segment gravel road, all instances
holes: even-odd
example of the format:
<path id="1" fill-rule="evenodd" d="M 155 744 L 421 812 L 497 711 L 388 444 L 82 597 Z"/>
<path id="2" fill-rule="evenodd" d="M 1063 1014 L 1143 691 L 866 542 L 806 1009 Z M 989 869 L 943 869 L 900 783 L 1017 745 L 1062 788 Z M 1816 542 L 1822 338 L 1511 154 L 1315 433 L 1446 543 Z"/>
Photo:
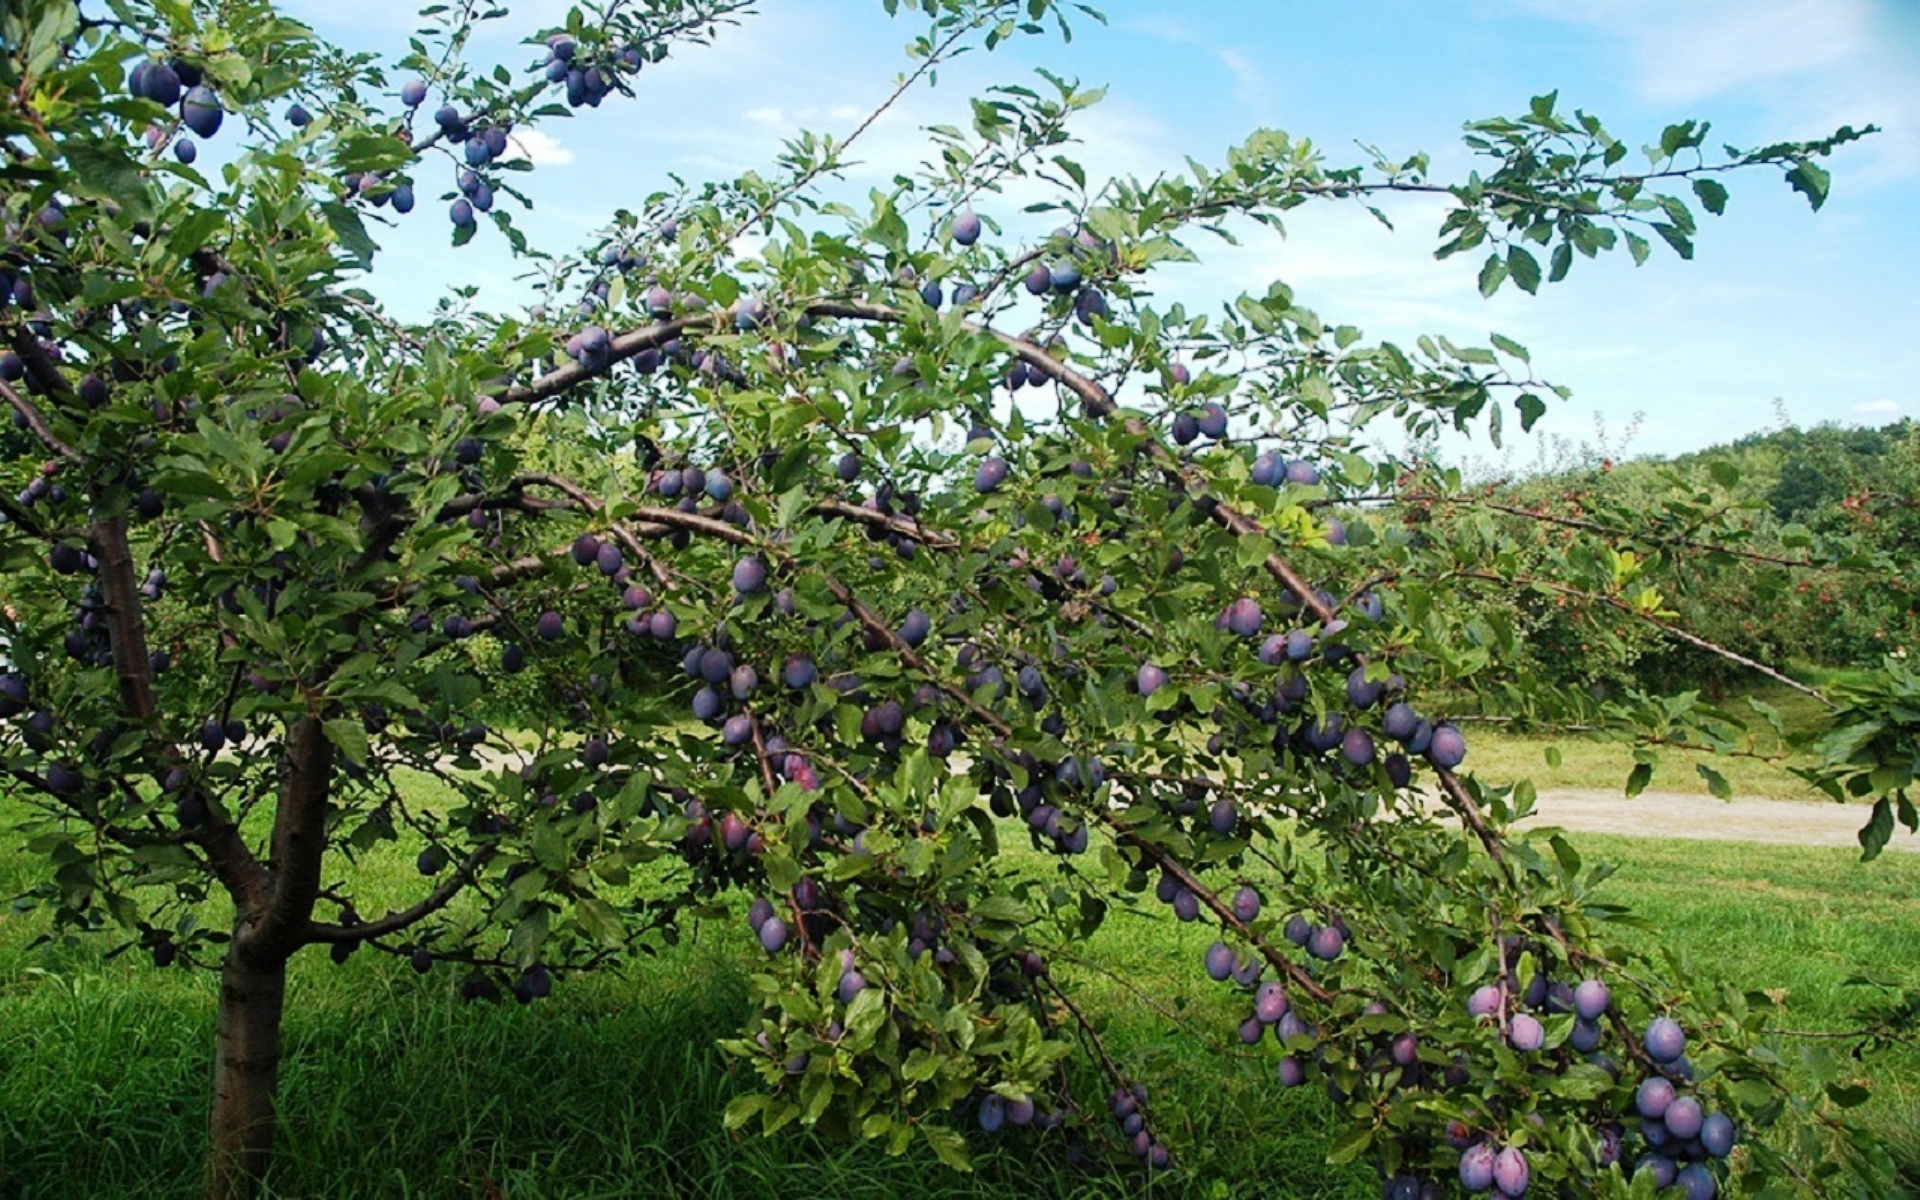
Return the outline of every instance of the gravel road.
<path id="1" fill-rule="evenodd" d="M 1559 826 L 1572 831 L 1633 836 L 1655 836 L 1858 849 L 1857 832 L 1869 817 L 1866 805 L 1765 799 L 1720 800 L 1701 795 L 1647 791 L 1631 799 L 1612 789 L 1548 788 L 1539 791 L 1535 814 L 1525 826 Z M 1920 838 L 1897 824 L 1887 849 L 1911 852 L 1920 851 Z M 495 769 L 508 764 L 509 757 L 496 752 L 484 755 L 487 767 Z M 965 770 L 965 760 L 956 755 L 954 770 Z"/>
<path id="2" fill-rule="evenodd" d="M 1857 832 L 1866 821 L 1870 810 L 1865 805 L 1759 799 L 1720 800 L 1700 795 L 1646 792 L 1632 799 L 1607 789 L 1549 789 L 1539 792 L 1536 815 L 1526 825 L 1555 825 L 1574 831 L 1639 836 L 1659 836 L 1859 849 Z M 1920 839 L 1897 823 L 1888 850 L 1920 851 Z"/>

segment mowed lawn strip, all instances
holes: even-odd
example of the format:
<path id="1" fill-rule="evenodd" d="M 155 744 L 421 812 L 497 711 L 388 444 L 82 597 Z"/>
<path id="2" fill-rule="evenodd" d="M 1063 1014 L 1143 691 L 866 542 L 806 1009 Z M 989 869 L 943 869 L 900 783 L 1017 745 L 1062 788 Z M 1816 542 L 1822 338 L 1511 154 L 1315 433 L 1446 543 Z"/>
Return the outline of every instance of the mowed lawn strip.
<path id="1" fill-rule="evenodd" d="M 1625 742 L 1598 740 L 1584 733 L 1521 730 L 1497 721 L 1481 721 L 1468 718 L 1460 720 L 1469 745 L 1465 766 L 1488 783 L 1505 784 L 1528 778 L 1540 789 L 1563 788 L 1622 790 L 1635 764 L 1634 747 Z M 1830 799 L 1788 771 L 1811 760 L 1793 756 L 1757 713 L 1749 710 L 1747 696 L 1737 696 L 1721 700 L 1718 706 L 1748 722 L 1752 738 L 1740 747 L 1746 755 L 1721 755 L 1673 746 L 1659 748 L 1649 791 L 1709 795 L 1709 783 L 1697 768 L 1703 765 L 1727 779 L 1735 797 L 1804 800 Z M 1755 691 L 1752 697 L 1776 709 L 1789 736 L 1821 727 L 1827 715 L 1815 699 L 1783 687 L 1773 686 Z M 1830 673 L 1829 683 L 1842 676 Z"/>

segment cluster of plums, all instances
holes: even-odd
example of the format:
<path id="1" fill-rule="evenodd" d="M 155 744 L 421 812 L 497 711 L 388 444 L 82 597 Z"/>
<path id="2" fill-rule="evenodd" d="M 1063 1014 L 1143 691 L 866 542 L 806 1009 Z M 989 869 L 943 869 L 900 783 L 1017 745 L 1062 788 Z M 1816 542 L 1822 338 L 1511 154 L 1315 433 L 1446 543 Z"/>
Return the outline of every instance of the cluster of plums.
<path id="1" fill-rule="evenodd" d="M 1156 1138 L 1148 1126 L 1146 1110 L 1147 1092 L 1144 1086 L 1136 1084 L 1116 1089 L 1110 1099 L 1109 1109 L 1117 1122 L 1131 1152 L 1153 1170 L 1165 1170 L 1171 1166 L 1171 1154 L 1167 1146 Z"/>
<path id="2" fill-rule="evenodd" d="M 1040 786 L 1030 786 L 1013 795 L 1017 810 L 1036 839 L 1060 854 L 1075 855 L 1086 852 L 1090 843 L 1090 824 L 1084 817 L 1076 817 L 1048 799 Z M 1104 777 L 1104 770 L 1095 759 L 1070 756 L 1055 768 L 1055 779 L 1070 790 L 1097 786 Z"/>
<path id="3" fill-rule="evenodd" d="M 1320 479 L 1318 469 L 1313 463 L 1303 460 L 1287 460 L 1270 451 L 1257 455 L 1252 465 L 1250 478 L 1253 484 L 1277 488 L 1286 484 L 1305 486 L 1316 486 Z"/>
<path id="4" fill-rule="evenodd" d="M 1640 1049 L 1651 1066 L 1636 1088 L 1629 1121 L 1635 1120 L 1646 1150 L 1634 1164 L 1632 1175 L 1648 1174 L 1658 1188 L 1679 1188 L 1687 1200 L 1714 1200 L 1719 1186 L 1707 1160 L 1727 1158 L 1735 1141 L 1735 1126 L 1724 1113 L 1712 1112 L 1682 1090 L 1694 1071 L 1685 1057 L 1686 1037 L 1678 1021 L 1662 1016 L 1651 1019 L 1640 1040 Z M 1616 1073 L 1617 1066 L 1599 1050 L 1612 1001 L 1609 989 L 1600 979 L 1586 979 L 1573 986 L 1548 982 L 1544 974 L 1534 976 L 1523 990 L 1511 979 L 1477 988 L 1466 1002 L 1470 1014 L 1490 1022 L 1505 1018 L 1505 1041 L 1523 1055 L 1542 1052 L 1546 1041 L 1545 1028 L 1536 1013 L 1572 1013 L 1576 1019 L 1565 1046 Z M 1449 1141 L 1463 1151 L 1458 1179 L 1468 1192 L 1496 1191 L 1509 1198 L 1524 1194 L 1529 1179 L 1524 1156 L 1516 1147 L 1503 1148 L 1462 1131 L 1450 1131 Z M 1627 1151 L 1623 1125 L 1610 1125 L 1601 1130 L 1599 1166 L 1619 1162 Z"/>
<path id="5" fill-rule="evenodd" d="M 1227 432 L 1229 418 L 1226 409 L 1219 402 L 1209 401 L 1196 411 L 1183 411 L 1175 415 L 1171 429 L 1172 437 L 1178 445 L 1189 445 L 1201 436 L 1216 440 L 1224 438 Z"/>
<path id="6" fill-rule="evenodd" d="M 495 200 L 491 186 L 479 172 L 508 152 L 510 130 L 504 122 L 487 122 L 477 126 L 455 106 L 448 104 L 435 111 L 434 120 L 442 135 L 451 143 L 462 145 L 466 167 L 456 175 L 457 196 L 449 207 L 449 218 L 456 228 L 471 229 L 477 224 L 477 214 L 491 211 Z M 424 100 L 424 86 L 419 93 Z"/>
<path id="7" fill-rule="evenodd" d="M 450 222 L 460 231 L 476 229 L 479 215 L 491 211 L 494 204 L 493 188 L 481 172 L 509 153 L 511 129 L 507 122 L 471 117 L 449 102 L 432 115 L 440 136 L 450 143 L 461 146 L 465 167 L 456 177 L 457 194 L 448 209 Z M 592 63 L 580 55 L 578 42 L 569 34 L 557 33 L 547 39 L 547 54 L 540 68 L 549 82 L 564 85 L 566 102 L 572 107 L 597 107 L 614 89 L 620 73 L 637 71 L 647 60 L 640 46 L 628 46 Z M 417 202 L 412 184 L 403 181 L 390 185 L 374 172 L 347 178 L 348 196 L 364 196 L 377 207 L 390 202 L 398 213 L 410 213 Z M 428 98 L 427 82 L 415 78 L 401 85 L 398 98 L 410 113 L 419 109 Z M 303 128 L 312 122 L 312 115 L 297 102 L 289 106 L 285 117 L 295 128 Z M 183 119 L 202 136 L 211 136 L 211 130 L 202 132 L 196 122 L 209 120 L 183 108 Z M 176 151 L 184 162 L 191 162 L 195 152 L 191 142 L 176 143 Z M 217 102 L 210 123 L 218 127 Z"/>
<path id="8" fill-rule="evenodd" d="M 57 722 L 49 710 L 32 708 L 30 685 L 25 677 L 15 672 L 0 674 L 0 719 L 10 720 L 24 716 L 20 723 L 21 739 L 30 750 L 44 755 L 54 749 Z M 40 780 L 46 791 L 56 796 L 71 797 L 83 790 L 85 780 L 78 767 L 70 761 L 55 761 L 46 765 Z M 96 735 L 88 753 L 96 758 L 103 757 L 111 740 L 110 732 L 104 731 Z"/>
<path id="9" fill-rule="evenodd" d="M 1008 1126 L 1048 1128 L 1048 1117 L 1058 1120 L 1057 1114 L 1040 1113 L 1031 1097 L 1022 1096 L 1009 1099 L 996 1092 L 988 1092 L 980 1098 L 976 1111 L 976 1119 L 980 1128 L 986 1133 L 997 1133 Z"/>
<path id="10" fill-rule="evenodd" d="M 1406 787 L 1413 777 L 1410 756 L 1423 756 L 1436 767 L 1451 769 L 1463 763 L 1467 749 L 1464 737 L 1455 724 L 1429 721 L 1401 697 L 1407 682 L 1395 672 L 1378 678 L 1367 667 L 1356 665 L 1349 672 L 1344 689 L 1349 706 L 1360 712 L 1386 706 L 1380 718 L 1380 732 L 1404 749 L 1381 757 L 1373 731 L 1353 725 L 1338 711 L 1301 726 L 1296 735 L 1305 747 L 1317 753 L 1337 752 L 1350 765 L 1364 768 L 1379 759 L 1395 787 Z M 1255 655 L 1262 664 L 1281 667 L 1284 671 L 1271 697 L 1263 700 L 1243 684 L 1238 690 L 1249 709 L 1269 724 L 1308 698 L 1309 684 L 1300 670 L 1318 656 L 1333 664 L 1352 659 L 1352 652 L 1338 636 L 1348 625 L 1343 618 L 1329 622 L 1318 637 L 1305 628 L 1265 636 Z M 1243 596 L 1228 604 L 1216 617 L 1215 627 L 1239 638 L 1259 638 L 1266 619 L 1258 600 Z M 1165 672 L 1155 665 L 1142 665 L 1136 683 L 1144 695 L 1166 683 Z M 1380 620 L 1385 610 L 1378 597 L 1368 593 L 1356 603 L 1355 610 L 1372 622 Z M 1321 599 L 1331 605 L 1333 598 L 1322 593 Z"/>
<path id="11" fill-rule="evenodd" d="M 769 953 L 778 953 L 785 948 L 791 938 L 791 929 L 787 922 L 778 916 L 771 902 L 763 898 L 756 898 L 748 910 L 748 923 L 764 950 Z"/>
<path id="12" fill-rule="evenodd" d="M 1305 950 L 1310 957 L 1322 961 L 1334 961 L 1342 953 L 1351 936 L 1350 931 L 1343 918 L 1336 914 L 1324 924 L 1316 922 L 1303 914 L 1295 913 L 1289 917 L 1283 928 L 1283 936 L 1291 943 Z"/>
<path id="13" fill-rule="evenodd" d="M 164 60 L 145 58 L 128 75 L 127 84 L 130 95 L 171 109 L 177 106 L 181 123 L 194 134 L 204 139 L 215 137 L 223 122 L 224 111 L 216 92 L 205 83 L 199 66 L 181 59 Z M 173 148 L 176 158 L 184 164 L 192 164 L 197 157 L 197 144 L 190 138 L 182 136 L 174 139 Z M 156 145 L 164 136 L 164 131 L 155 130 L 148 135 Z"/>
<path id="14" fill-rule="evenodd" d="M 719 725 L 722 743 L 732 747 L 747 747 L 760 731 L 752 714 L 746 711 L 728 711 L 752 698 L 762 682 L 758 671 L 752 664 L 738 661 L 729 649 L 695 643 L 689 646 L 682 660 L 687 675 L 700 684 L 692 698 L 692 714 L 702 722 Z M 818 791 L 821 782 L 809 757 L 795 750 L 785 738 L 776 734 L 764 737 L 762 747 L 773 770 L 805 791 Z M 865 710 L 862 729 L 869 739 L 897 738 L 904 726 L 905 711 L 897 702 L 887 701 Z M 798 654 L 790 657 L 782 669 L 782 682 L 793 691 L 809 689 L 819 676 L 810 657 Z"/>
<path id="15" fill-rule="evenodd" d="M 74 608 L 74 626 L 63 638 L 63 648 L 69 657 L 89 667 L 102 668 L 112 666 L 113 655 L 103 590 L 97 578 L 100 563 L 84 544 L 65 539 L 54 542 L 48 553 L 48 565 L 58 575 L 87 577 Z M 0 675 L 0 720 L 27 714 L 20 728 L 24 744 L 37 753 L 47 753 L 54 748 L 55 717 L 49 710 L 31 709 L 28 678 L 16 671 Z M 229 745 L 244 742 L 249 735 L 246 723 L 236 718 L 215 718 L 203 722 L 193 737 L 206 752 L 215 754 Z M 44 778 L 47 791 L 68 797 L 81 791 L 85 780 L 74 766 L 61 761 L 48 766 Z M 136 587 L 142 599 L 155 603 L 165 594 L 166 572 L 154 566 Z M 93 761 L 107 759 L 114 731 L 101 729 L 87 751 Z M 148 671 L 157 676 L 172 667 L 172 654 L 164 649 L 154 649 L 148 656 Z M 181 824 L 189 829 L 199 823 L 198 798 L 187 796 Z M 158 513 L 157 493 L 145 488 L 136 509 L 144 515 Z M 177 768 L 168 775 L 163 789 L 171 794 L 182 791 L 185 772 Z M 258 689 L 273 686 L 256 672 L 250 678 Z M 237 609 L 238 599 L 229 593 L 223 601 L 230 610 Z M 46 497 L 45 491 L 35 491 L 35 500 Z M 33 482 L 44 483 L 45 474 Z M 151 493 L 152 504 L 144 500 Z"/>
<path id="16" fill-rule="evenodd" d="M 540 67 L 549 83 L 564 84 L 566 101 L 570 108 L 597 107 L 615 88 L 620 73 L 640 70 L 647 59 L 639 46 L 627 46 L 598 61 L 589 61 L 580 54 L 578 42 L 569 34 L 557 33 L 547 38 L 547 55 Z"/>
<path id="17" fill-rule="evenodd" d="M 1090 256 L 1113 257 L 1113 248 L 1086 229 L 1077 233 L 1063 228 L 1054 230 L 1051 241 L 1063 251 L 1050 262 L 1036 262 L 1022 281 L 1027 292 L 1035 297 L 1072 296 L 1073 314 L 1082 324 L 1091 325 L 1096 317 L 1103 318 L 1109 314 L 1109 305 L 1103 292 L 1087 284 L 1081 263 Z"/>
<path id="18" fill-rule="evenodd" d="M 1686 1036 L 1681 1026 L 1669 1017 L 1657 1017 L 1649 1023 L 1641 1039 L 1641 1049 L 1653 1065 L 1636 1088 L 1632 1115 L 1639 1117 L 1638 1131 L 1647 1148 L 1635 1164 L 1634 1174 L 1648 1173 L 1659 1187 L 1679 1187 L 1687 1200 L 1715 1200 L 1719 1184 L 1707 1161 L 1727 1158 L 1737 1137 L 1733 1121 L 1724 1113 L 1707 1110 L 1698 1099 L 1683 1092 L 1694 1071 L 1685 1057 Z"/>

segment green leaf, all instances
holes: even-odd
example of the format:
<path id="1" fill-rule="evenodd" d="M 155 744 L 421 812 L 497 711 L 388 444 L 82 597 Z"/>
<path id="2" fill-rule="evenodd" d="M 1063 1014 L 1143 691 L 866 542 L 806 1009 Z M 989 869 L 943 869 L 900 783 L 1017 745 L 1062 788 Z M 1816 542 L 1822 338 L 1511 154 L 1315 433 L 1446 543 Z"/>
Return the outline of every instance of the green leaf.
<path id="1" fill-rule="evenodd" d="M 127 154 L 76 140 L 62 147 L 72 172 L 62 177 L 64 186 L 76 194 L 110 201 L 119 206 L 124 216 L 137 220 L 150 220 L 152 215 L 150 194 L 140 168 Z"/>
<path id="2" fill-rule="evenodd" d="M 923 1047 L 915 1047 L 908 1055 L 901 1067 L 900 1074 L 902 1079 L 911 1082 L 924 1082 L 935 1077 L 939 1073 L 943 1060 Z"/>
<path id="3" fill-rule="evenodd" d="M 1573 245 L 1568 242 L 1563 242 L 1554 249 L 1550 262 L 1548 282 L 1559 282 L 1567 277 L 1573 261 Z"/>
<path id="4" fill-rule="evenodd" d="M 1506 262 L 1509 272 L 1517 285 L 1530 294 L 1536 294 L 1541 281 L 1541 270 L 1537 261 L 1529 251 L 1517 245 L 1509 246 Z"/>
<path id="5" fill-rule="evenodd" d="M 1530 355 L 1527 349 L 1519 343 L 1501 334 L 1495 332 L 1490 335 L 1490 340 L 1495 347 L 1511 357 L 1523 362 L 1530 362 Z"/>
<path id="6" fill-rule="evenodd" d="M 509 938 L 509 952 L 515 963 L 523 968 L 530 966 L 536 961 L 548 935 L 549 909 L 541 904 L 519 922 Z M 540 873 L 536 871 L 522 877 L 523 881 Z"/>
<path id="7" fill-rule="evenodd" d="M 756 1093 L 736 1096 L 728 1103 L 723 1116 L 723 1126 L 729 1130 L 738 1129 L 765 1109 L 769 1100 L 768 1096 Z"/>
<path id="8" fill-rule="evenodd" d="M 1327 1163 L 1332 1164 L 1341 1164 L 1353 1161 L 1372 1144 L 1374 1131 L 1371 1126 L 1363 1126 L 1348 1130 L 1335 1139 L 1327 1154 Z"/>
<path id="9" fill-rule="evenodd" d="M 1637 796 L 1643 792 L 1650 783 L 1653 772 L 1653 766 L 1649 763 L 1638 763 L 1632 768 L 1625 786 L 1625 794 L 1629 797 Z"/>
<path id="10" fill-rule="evenodd" d="M 1625 235 L 1630 255 L 1636 266 L 1644 265 L 1650 255 L 1650 244 L 1644 237 L 1628 231 Z"/>
<path id="11" fill-rule="evenodd" d="M 1515 400 L 1516 407 L 1520 415 L 1523 432 L 1530 431 L 1535 423 L 1546 411 L 1545 403 L 1535 393 L 1524 393 Z"/>
<path id="12" fill-rule="evenodd" d="M 1566 839 L 1558 835 L 1550 837 L 1550 845 L 1554 852 L 1556 858 L 1569 878 L 1577 876 L 1581 868 L 1582 861 L 1576 850 Z"/>
<path id="13" fill-rule="evenodd" d="M 1505 281 L 1508 275 L 1508 268 L 1506 263 L 1498 254 L 1489 256 L 1479 274 L 1478 286 L 1483 297 L 1489 297 L 1496 293 L 1501 283 Z"/>
<path id="14" fill-rule="evenodd" d="M 1811 208 L 1817 211 L 1825 203 L 1830 187 L 1830 174 L 1810 161 L 1803 160 L 1787 173 L 1787 178 L 1793 189 L 1806 195 Z"/>
<path id="15" fill-rule="evenodd" d="M 366 731 L 359 718 L 338 718 L 324 722 L 323 729 L 326 736 L 355 767 L 365 767 L 369 754 L 369 744 Z"/>
<path id="16" fill-rule="evenodd" d="M 765 1134 L 771 1135 L 792 1122 L 799 1114 L 799 1106 L 790 1100 L 768 1098 L 762 1117 L 762 1129 Z"/>
<path id="17" fill-rule="evenodd" d="M 850 1033 L 867 1038 L 872 1037 L 886 1018 L 887 1010 L 884 995 L 881 989 L 875 988 L 861 992 L 848 1007 L 844 1026 Z"/>
<path id="18" fill-rule="evenodd" d="M 802 1110 L 800 1119 L 803 1124 L 810 1126 L 816 1124 L 834 1097 L 834 1077 L 824 1072 L 809 1071 L 803 1080 L 801 1087 Z"/>
<path id="19" fill-rule="evenodd" d="M 1026 907 L 1012 897 L 1004 895 L 991 895 L 974 904 L 974 914 L 982 920 L 1017 923 L 1027 920 L 1028 914 Z"/>
<path id="20" fill-rule="evenodd" d="M 955 1130 L 942 1126 L 929 1123 L 920 1126 L 923 1137 L 938 1160 L 950 1169 L 971 1173 L 971 1165 L 965 1140 Z"/>
<path id="21" fill-rule="evenodd" d="M 1870 822 L 1859 831 L 1858 838 L 1863 848 L 1862 861 L 1869 861 L 1878 856 L 1887 844 L 1893 831 L 1893 820 L 1892 807 L 1887 798 L 1881 797 L 1875 802 Z"/>
<path id="22" fill-rule="evenodd" d="M 1722 800 L 1731 800 L 1733 794 L 1731 785 L 1725 776 L 1704 764 L 1696 764 L 1696 770 L 1706 783 L 1711 794 Z"/>
<path id="23" fill-rule="evenodd" d="M 607 947 L 617 949 L 625 944 L 625 932 L 619 917 L 611 905 L 597 896 L 584 896 L 575 901 L 575 916 L 584 932 Z"/>
<path id="24" fill-rule="evenodd" d="M 1655 223 L 1653 228 L 1683 260 L 1691 260 L 1694 252 L 1690 238 L 1676 226 L 1665 223 Z"/>
<path id="25" fill-rule="evenodd" d="M 358 212 L 342 204 L 326 203 L 321 206 L 329 227 L 334 233 L 341 247 L 358 267 L 364 270 L 371 267 L 377 245 L 368 233 Z"/>
<path id="26" fill-rule="evenodd" d="M 1871 1091 L 1863 1086 L 1833 1082 L 1825 1088 L 1828 1098 L 1837 1106 L 1843 1108 L 1857 1107 L 1871 1098 Z"/>
<path id="27" fill-rule="evenodd" d="M 1695 194 L 1705 210 L 1715 215 L 1723 215 L 1728 195 L 1726 188 L 1716 181 L 1704 178 L 1694 179 L 1692 186 Z"/>

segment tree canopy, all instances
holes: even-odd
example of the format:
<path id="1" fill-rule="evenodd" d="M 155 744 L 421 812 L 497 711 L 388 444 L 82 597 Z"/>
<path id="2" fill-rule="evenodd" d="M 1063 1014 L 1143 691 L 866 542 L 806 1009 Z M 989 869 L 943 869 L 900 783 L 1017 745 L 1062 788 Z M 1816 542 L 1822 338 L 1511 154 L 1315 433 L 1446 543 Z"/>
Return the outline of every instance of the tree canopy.
<path id="1" fill-rule="evenodd" d="M 223 976 L 213 1115 L 213 1193 L 250 1195 L 269 1168 L 286 959 L 309 946 L 386 952 L 472 997 L 542 998 L 577 971 L 632 960 L 698 918 L 748 919 L 767 954 L 753 1019 L 725 1043 L 765 1085 L 726 1116 L 772 1133 L 795 1123 L 966 1164 L 966 1129 L 1113 1130 L 1147 1171 L 1178 1170 L 1181 1148 L 1072 994 L 1073 945 L 1121 909 L 1219 925 L 1205 971 L 1248 994 L 1247 1041 L 1272 1046 L 1278 1085 L 1324 1085 L 1348 1119 L 1329 1156 L 1374 1159 L 1392 1193 L 1624 1190 L 1630 1171 L 1688 1188 L 1803 1188 L 1874 1165 L 1785 1088 L 1764 1012 L 1628 946 L 1592 890 L 1606 875 L 1555 834 L 1510 834 L 1533 790 L 1476 781 L 1458 717 L 1492 698 L 1551 713 L 1588 712 L 1586 692 L 1515 667 L 1521 631 L 1475 601 L 1489 591 L 1577 596 L 1613 628 L 1673 625 L 1659 586 L 1605 528 L 1537 554 L 1493 519 L 1436 522 L 1370 502 L 1414 479 L 1445 496 L 1462 481 L 1390 450 L 1386 432 L 1530 427 L 1556 395 L 1517 342 L 1382 344 L 1313 310 L 1282 281 L 1213 310 L 1164 293 L 1155 278 L 1301 206 L 1418 191 L 1447 199 L 1438 252 L 1478 259 L 1480 290 L 1535 290 L 1601 253 L 1690 252 L 1698 214 L 1722 211 L 1732 175 L 1777 175 L 1819 207 L 1828 155 L 1861 133 L 1715 152 L 1702 122 L 1670 125 L 1642 153 L 1552 95 L 1465 129 L 1478 169 L 1443 181 L 1424 157 L 1343 165 L 1279 130 L 1150 179 L 1090 180 L 1070 156 L 1074 118 L 1099 95 L 1052 73 L 976 97 L 969 127 L 928 129 L 926 157 L 856 203 L 830 187 L 863 136 L 799 135 L 762 171 L 675 186 L 616 210 L 588 246 L 534 247 L 515 225 L 515 135 L 568 112 L 627 104 L 656 62 L 726 35 L 744 0 L 654 0 L 574 8 L 504 65 L 469 59 L 472 30 L 508 10 L 435 5 L 420 35 L 385 58 L 341 52 L 265 1 L 21 0 L 0 16 L 0 198 L 6 230 L 0 393 L 13 411 L 1 532 L 10 670 L 0 681 L 0 752 L 62 935 L 98 934 Z M 366 286 L 389 239 L 503 239 L 539 278 L 529 308 L 491 312 L 454 298 L 425 323 L 394 319 Z M 928 85 L 952 57 L 1098 18 L 1058 0 L 886 0 L 915 29 L 899 90 Z M 392 842 L 418 853 L 418 893 L 390 906 L 359 891 L 356 863 Z M 1020 240 L 998 198 L 1015 179 L 1049 189 L 1054 233 Z M 1665 733 L 1724 719 L 1685 696 L 1665 708 Z M 1913 814 L 1883 755 L 1863 770 L 1905 817 Z M 1107 1076 L 1093 1095 L 1062 1064 L 1078 1054 Z"/>

